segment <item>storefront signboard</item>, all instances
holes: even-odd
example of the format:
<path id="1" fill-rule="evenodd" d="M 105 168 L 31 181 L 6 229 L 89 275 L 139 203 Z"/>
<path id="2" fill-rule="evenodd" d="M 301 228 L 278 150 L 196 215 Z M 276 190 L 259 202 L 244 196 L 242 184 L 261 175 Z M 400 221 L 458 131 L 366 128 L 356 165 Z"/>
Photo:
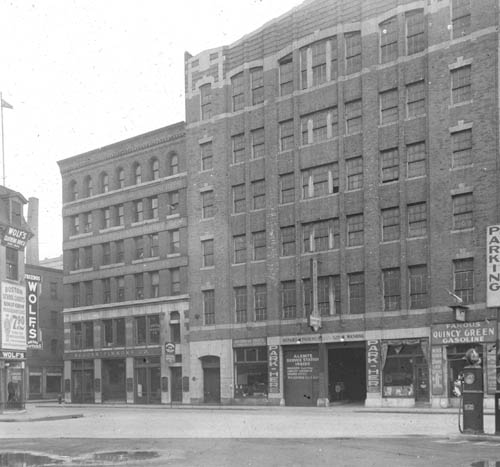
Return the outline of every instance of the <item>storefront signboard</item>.
<path id="1" fill-rule="evenodd" d="M 142 356 L 156 356 L 161 354 L 161 350 L 160 347 L 153 347 L 155 348 L 134 349 L 100 350 L 78 351 L 65 352 L 64 357 L 65 360 L 82 359 L 109 358 L 141 357 Z"/>
<path id="2" fill-rule="evenodd" d="M 364 341 L 366 337 L 364 332 L 354 332 L 350 333 L 335 333 L 313 334 L 306 335 L 284 336 L 280 337 L 280 344 L 285 345 L 294 345 L 298 343 L 298 342 L 303 344 L 308 343 L 317 343 L 357 341 Z"/>
<path id="3" fill-rule="evenodd" d="M 1 336 L 1 347 L 16 350 L 26 350 L 26 289 L 18 285 L 5 282 L 1 282 L 1 306 L 0 310 Z"/>
<path id="4" fill-rule="evenodd" d="M 431 341 L 431 345 L 442 345 L 464 343 L 475 343 L 496 342 L 496 331 L 497 325 L 496 321 L 488 321 L 480 322 L 475 322 L 440 324 L 432 326 Z"/>
<path id="5" fill-rule="evenodd" d="M 487 378 L 487 394 L 496 394 L 496 379 L 497 375 L 496 366 L 496 344 L 486 344 L 486 356 Z"/>
<path id="6" fill-rule="evenodd" d="M 165 359 L 167 363 L 175 363 L 175 344 L 171 342 L 166 342 L 165 345 Z"/>
<path id="7" fill-rule="evenodd" d="M 2 359 L 9 360 L 21 360 L 25 359 L 26 354 L 23 352 L 5 350 L 1 350 L 3 351 L 0 351 L 0 356 Z"/>
<path id="8" fill-rule="evenodd" d="M 487 265 L 486 283 L 487 287 L 487 307 L 500 307 L 500 225 L 487 226 L 487 255 L 486 253 Z"/>
<path id="9" fill-rule="evenodd" d="M 380 375 L 380 340 L 369 340 L 367 343 L 367 392 L 372 393 L 380 393 L 380 384 L 381 380 Z"/>
<path id="10" fill-rule="evenodd" d="M 4 246 L 18 250 L 24 250 L 26 244 L 29 239 L 31 235 L 30 233 L 21 229 L 12 227 L 7 227 L 4 231 L 1 242 Z"/>
<path id="11" fill-rule="evenodd" d="M 444 391 L 443 380 L 443 346 L 433 346 L 431 350 L 431 370 L 432 390 L 432 394 L 437 396 L 442 395 Z"/>
<path id="12" fill-rule="evenodd" d="M 39 289 L 41 282 L 41 275 L 25 274 L 27 301 L 26 305 L 27 307 L 27 349 L 41 349 L 42 347 L 41 337 L 39 331 L 39 312 L 38 307 L 39 293 Z"/>
<path id="13" fill-rule="evenodd" d="M 238 339 L 234 339 L 233 342 L 233 348 L 250 347 L 266 346 L 267 344 L 267 340 L 264 336 L 263 338 L 254 338 Z"/>
<path id="14" fill-rule="evenodd" d="M 268 348 L 268 369 L 269 375 L 268 388 L 268 392 L 276 394 L 280 392 L 280 382 L 279 359 L 279 346 L 275 345 L 269 345 Z"/>

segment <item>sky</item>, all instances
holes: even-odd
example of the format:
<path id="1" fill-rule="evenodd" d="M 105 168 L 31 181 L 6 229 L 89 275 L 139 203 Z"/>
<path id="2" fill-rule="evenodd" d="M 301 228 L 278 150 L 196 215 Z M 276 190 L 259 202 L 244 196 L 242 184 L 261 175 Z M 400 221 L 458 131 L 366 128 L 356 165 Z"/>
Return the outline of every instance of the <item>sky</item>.
<path id="1" fill-rule="evenodd" d="M 26 198 L 35 197 L 39 199 L 39 243 L 40 259 L 57 257 L 62 254 L 62 206 L 61 179 L 57 161 L 165 126 L 185 119 L 184 108 L 184 51 L 195 55 L 203 50 L 230 44 L 276 17 L 301 4 L 301 0 L 87 0 L 0 0 L 0 90 L 2 97 L 14 109 L 3 109 L 5 170 L 5 185 L 23 194 Z"/>

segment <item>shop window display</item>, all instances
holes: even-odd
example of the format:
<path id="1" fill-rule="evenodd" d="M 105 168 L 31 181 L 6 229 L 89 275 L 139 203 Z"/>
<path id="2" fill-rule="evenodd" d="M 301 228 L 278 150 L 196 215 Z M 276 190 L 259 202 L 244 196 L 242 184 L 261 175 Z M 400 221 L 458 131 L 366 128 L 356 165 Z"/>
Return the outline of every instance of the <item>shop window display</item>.
<path id="1" fill-rule="evenodd" d="M 263 398 L 267 397 L 268 391 L 268 376 L 267 353 L 267 347 L 240 348 L 234 349 L 235 355 L 235 398 L 245 398 L 250 397 L 259 398 Z"/>

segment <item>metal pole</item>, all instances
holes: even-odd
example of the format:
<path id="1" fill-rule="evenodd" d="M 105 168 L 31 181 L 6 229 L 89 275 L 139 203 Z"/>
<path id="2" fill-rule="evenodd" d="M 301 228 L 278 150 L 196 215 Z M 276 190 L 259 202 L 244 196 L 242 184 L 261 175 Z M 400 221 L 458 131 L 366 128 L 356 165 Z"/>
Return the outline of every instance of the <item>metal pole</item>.
<path id="1" fill-rule="evenodd" d="M 4 188 L 6 186 L 5 177 L 5 167 L 4 146 L 4 135 L 3 114 L 3 105 L 2 94 L 0 91 L 0 111 L 1 131 L 2 135 L 1 139 L 2 155 L 2 174 L 3 184 Z"/>

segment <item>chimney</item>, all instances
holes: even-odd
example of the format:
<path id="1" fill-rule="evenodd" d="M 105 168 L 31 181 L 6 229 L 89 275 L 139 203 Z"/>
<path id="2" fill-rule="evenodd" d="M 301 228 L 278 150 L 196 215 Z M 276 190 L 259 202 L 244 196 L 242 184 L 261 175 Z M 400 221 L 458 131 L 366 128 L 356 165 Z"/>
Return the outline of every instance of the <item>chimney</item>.
<path id="1" fill-rule="evenodd" d="M 39 238 L 38 233 L 39 227 L 38 223 L 39 209 L 39 202 L 38 198 L 30 197 L 28 201 L 28 214 L 27 221 L 34 235 L 28 242 L 26 249 L 25 260 L 26 264 L 39 265 Z"/>

